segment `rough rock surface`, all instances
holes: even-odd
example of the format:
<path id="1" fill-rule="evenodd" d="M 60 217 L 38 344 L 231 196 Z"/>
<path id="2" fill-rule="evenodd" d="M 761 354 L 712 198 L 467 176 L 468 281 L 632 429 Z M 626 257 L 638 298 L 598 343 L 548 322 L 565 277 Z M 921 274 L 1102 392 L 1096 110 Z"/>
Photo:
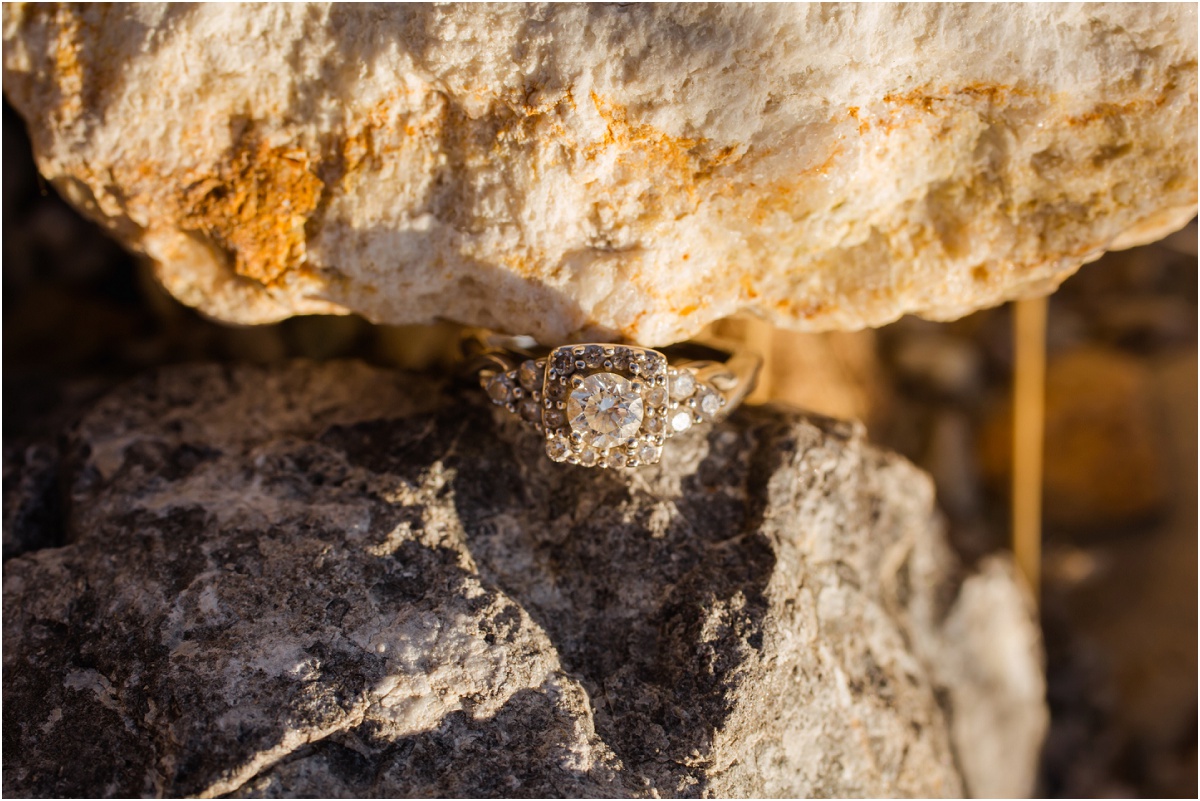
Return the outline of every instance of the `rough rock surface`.
<path id="1" fill-rule="evenodd" d="M 279 368 L 184 366 L 145 376 L 99 401 L 64 441 L 65 544 L 8 559 L 4 572 L 4 792 L 11 795 L 468 796 L 869 796 L 1027 793 L 1046 720 L 1038 634 L 1025 595 L 1003 561 L 965 577 L 943 544 L 928 479 L 906 461 L 868 446 L 855 426 L 769 407 L 744 409 L 714 431 L 672 440 L 664 465 L 633 473 L 558 466 L 483 401 L 414 376 L 347 362 Z"/>
<path id="2" fill-rule="evenodd" d="M 1014 296 L 1045 292 L 1102 251 L 1160 237 L 1194 216 L 1196 205 L 1197 9 L 1185 4 L 571 5 L 71 5 L 4 5 L 4 92 L 29 123 L 41 169 L 66 196 L 157 262 L 161 280 L 178 298 L 224 320 L 259 323 L 298 313 L 352 310 L 389 324 L 447 318 L 558 342 L 575 331 L 658 344 L 690 336 L 712 320 L 744 309 L 798 330 L 848 329 L 885 323 L 909 312 L 945 320 Z"/>

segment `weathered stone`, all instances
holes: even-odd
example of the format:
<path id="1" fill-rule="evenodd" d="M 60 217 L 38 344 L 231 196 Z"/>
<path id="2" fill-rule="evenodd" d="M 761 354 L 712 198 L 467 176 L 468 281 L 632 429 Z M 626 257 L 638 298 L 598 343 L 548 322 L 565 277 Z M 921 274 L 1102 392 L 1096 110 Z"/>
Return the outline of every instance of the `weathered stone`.
<path id="1" fill-rule="evenodd" d="M 1040 650 L 1040 632 L 1023 624 L 1037 612 L 1015 576 L 1010 560 L 990 557 L 982 563 L 979 572 L 964 583 L 958 601 L 943 627 L 943 649 L 937 661 L 940 674 L 952 676 L 970 676 L 971 680 L 951 682 L 950 702 L 956 711 L 951 724 L 953 741 L 963 745 L 958 752 L 970 795 L 983 798 L 1009 798 L 1029 795 L 1037 773 L 1040 749 L 1011 748 L 1016 743 L 1042 742 L 1049 720 L 1042 706 L 1045 693 L 1042 663 L 1029 657 Z M 999 629 L 1011 634 L 998 638 L 992 635 Z M 993 703 L 996 698 L 1009 699 L 1006 704 Z"/>
<path id="2" fill-rule="evenodd" d="M 424 378 L 350 363 L 298 363 L 282 368 L 190 366 L 146 376 L 102 399 L 72 431 L 60 469 L 69 487 L 65 544 L 10 559 L 4 571 L 4 791 L 10 795 L 469 796 L 895 796 L 1028 791 L 1044 723 L 1037 628 L 1012 573 L 994 567 L 963 579 L 936 523 L 929 480 L 904 460 L 866 445 L 859 427 L 769 407 L 744 409 L 706 434 L 698 430 L 668 442 L 663 464 L 637 471 L 590 470 L 552 463 L 535 435 L 491 407 L 475 388 L 463 397 Z"/>
<path id="3" fill-rule="evenodd" d="M 57 474 L 59 455 L 57 448 L 52 443 L 39 442 L 31 444 L 11 446 L 6 443 L 3 449 L 3 557 L 5 561 L 24 552 L 56 544 L 61 528 L 60 519 L 61 511 L 60 500 L 57 496 L 58 485 Z"/>
<path id="4" fill-rule="evenodd" d="M 62 430 L 75 422 L 102 395 L 113 388 L 115 380 L 103 378 L 60 380 L 45 376 L 33 377 L 15 371 L 6 373 L 4 403 L 3 484 L 3 561 L 25 552 L 62 545 L 64 495 L 60 476 L 61 450 L 59 436 Z"/>
<path id="5" fill-rule="evenodd" d="M 160 279 L 179 298 L 227 321 L 262 322 L 298 313 L 353 310 L 387 323 L 452 319 L 561 342 L 573 333 L 626 337 L 649 345 L 685 338 L 712 320 L 745 309 L 799 330 L 850 329 L 881 324 L 909 311 L 941 320 L 1015 296 L 1044 293 L 1100 252 L 1160 237 L 1186 222 L 1196 209 L 1196 10 L 1185 4 L 580 5 L 117 5 L 82 6 L 4 5 L 4 90 L 30 125 L 41 169 L 65 195 L 158 265 Z"/>

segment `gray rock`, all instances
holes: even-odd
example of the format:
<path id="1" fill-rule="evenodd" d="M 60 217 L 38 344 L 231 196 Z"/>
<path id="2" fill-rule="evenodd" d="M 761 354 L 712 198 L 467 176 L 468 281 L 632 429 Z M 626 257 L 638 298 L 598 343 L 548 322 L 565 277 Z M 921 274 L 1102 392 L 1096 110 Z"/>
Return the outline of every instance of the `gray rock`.
<path id="1" fill-rule="evenodd" d="M 58 486 L 56 473 L 60 454 L 53 444 L 45 442 L 4 444 L 3 467 L 3 557 L 5 561 L 22 553 L 55 544 L 55 537 L 61 529 L 60 507 L 55 496 Z"/>
<path id="2" fill-rule="evenodd" d="M 942 795 L 1029 790 L 1045 721 L 1038 635 L 1021 588 L 1004 569 L 966 577 L 945 546 L 927 478 L 904 460 L 867 445 L 859 427 L 770 407 L 744 409 L 715 430 L 672 440 L 663 465 L 630 473 L 551 464 L 537 441 L 494 415 L 483 398 L 417 376 L 342 362 L 273 368 L 189 366 L 145 376 L 100 400 L 66 438 L 58 474 L 67 482 L 62 545 L 9 559 L 4 576 L 4 791 L 9 795 L 464 796 L 679 796 Z"/>

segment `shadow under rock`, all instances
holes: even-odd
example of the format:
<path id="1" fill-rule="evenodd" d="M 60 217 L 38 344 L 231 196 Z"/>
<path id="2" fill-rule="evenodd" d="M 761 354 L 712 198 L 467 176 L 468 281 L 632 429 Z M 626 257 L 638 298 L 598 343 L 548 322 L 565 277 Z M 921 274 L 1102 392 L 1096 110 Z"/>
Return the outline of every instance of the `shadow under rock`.
<path id="1" fill-rule="evenodd" d="M 520 602 L 554 642 L 565 670 L 578 679 L 591 696 L 597 733 L 647 787 L 669 796 L 700 796 L 706 789 L 702 766 L 710 757 L 714 733 L 722 729 L 731 716 L 738 671 L 762 649 L 767 586 L 777 561 L 770 542 L 759 530 L 766 501 L 766 480 L 783 453 L 765 448 L 752 412 L 745 412 L 702 439 L 672 441 L 658 475 L 590 469 L 549 463 L 536 439 L 519 438 L 510 452 L 497 448 L 493 437 L 464 437 L 444 463 L 457 472 L 455 504 L 471 551 L 482 574 Z M 690 475 L 669 475 L 688 448 L 700 460 Z"/>

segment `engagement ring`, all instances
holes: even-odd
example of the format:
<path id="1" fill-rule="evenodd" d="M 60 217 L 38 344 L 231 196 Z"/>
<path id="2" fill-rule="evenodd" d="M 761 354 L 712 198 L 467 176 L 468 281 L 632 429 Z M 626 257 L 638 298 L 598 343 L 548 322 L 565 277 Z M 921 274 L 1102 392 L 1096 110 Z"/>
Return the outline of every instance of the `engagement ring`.
<path id="1" fill-rule="evenodd" d="M 688 342 L 657 349 L 628 345 L 581 343 L 540 350 L 532 340 L 475 332 L 463 341 L 469 365 L 492 402 L 518 417 L 544 437 L 547 455 L 553 460 L 590 467 L 622 468 L 658 464 L 665 440 L 700 424 L 711 423 L 728 415 L 751 392 L 762 360 L 758 356 L 724 342 Z"/>

